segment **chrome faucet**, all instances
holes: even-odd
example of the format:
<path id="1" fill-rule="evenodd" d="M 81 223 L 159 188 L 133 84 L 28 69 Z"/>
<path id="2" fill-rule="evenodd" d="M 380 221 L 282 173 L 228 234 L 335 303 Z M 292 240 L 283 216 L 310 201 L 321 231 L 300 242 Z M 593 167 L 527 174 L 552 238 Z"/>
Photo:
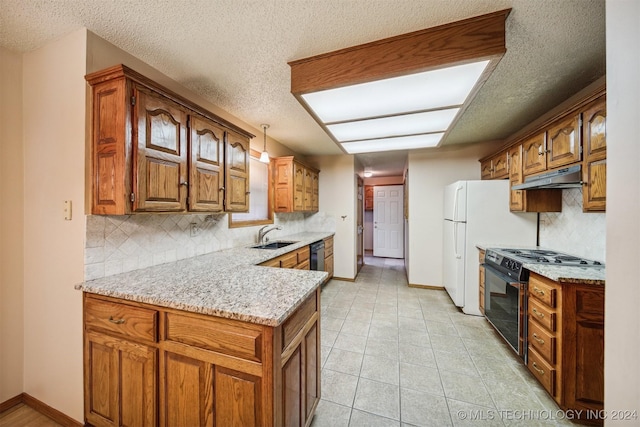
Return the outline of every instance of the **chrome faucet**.
<path id="1" fill-rule="evenodd" d="M 279 226 L 275 226 L 272 228 L 265 230 L 270 225 L 267 225 L 260 228 L 258 234 L 258 243 L 260 244 L 264 244 L 264 241 L 266 234 L 272 231 L 277 230 L 282 230 L 282 227 L 278 225 Z"/>

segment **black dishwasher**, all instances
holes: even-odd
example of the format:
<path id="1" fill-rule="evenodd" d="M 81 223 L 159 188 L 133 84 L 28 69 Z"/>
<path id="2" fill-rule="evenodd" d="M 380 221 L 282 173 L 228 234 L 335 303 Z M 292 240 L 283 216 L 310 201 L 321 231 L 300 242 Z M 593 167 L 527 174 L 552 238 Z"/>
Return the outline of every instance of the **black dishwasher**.
<path id="1" fill-rule="evenodd" d="M 315 242 L 310 245 L 310 270 L 324 271 L 324 239 L 319 241 Z"/>

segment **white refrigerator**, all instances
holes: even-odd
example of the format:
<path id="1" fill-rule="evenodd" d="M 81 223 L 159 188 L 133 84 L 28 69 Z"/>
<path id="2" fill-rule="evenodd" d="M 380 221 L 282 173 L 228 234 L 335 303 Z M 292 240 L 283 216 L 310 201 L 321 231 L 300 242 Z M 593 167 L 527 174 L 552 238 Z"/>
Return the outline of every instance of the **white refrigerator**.
<path id="1" fill-rule="evenodd" d="M 518 245 L 525 246 L 535 246 L 537 241 L 537 213 L 511 213 L 509 207 L 509 180 L 484 180 L 482 181 L 459 181 L 445 187 L 444 196 L 443 285 L 456 306 L 461 307 L 464 313 L 474 315 L 481 315 L 479 308 L 479 270 L 477 245 L 488 247 L 498 247 Z"/>

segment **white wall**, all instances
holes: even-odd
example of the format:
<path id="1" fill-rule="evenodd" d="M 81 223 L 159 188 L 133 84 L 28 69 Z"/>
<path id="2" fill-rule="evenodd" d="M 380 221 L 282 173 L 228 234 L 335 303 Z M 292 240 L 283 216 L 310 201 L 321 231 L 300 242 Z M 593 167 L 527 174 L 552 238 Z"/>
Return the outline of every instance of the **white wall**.
<path id="1" fill-rule="evenodd" d="M 320 207 L 327 220 L 335 221 L 334 252 L 334 276 L 339 278 L 354 279 L 356 275 L 356 245 L 357 231 L 356 226 L 357 186 L 356 167 L 353 155 L 342 155 L 340 156 L 320 156 L 312 158 L 314 165 L 320 169 L 319 192 Z"/>
<path id="2" fill-rule="evenodd" d="M 426 151 L 409 153 L 408 168 L 409 198 L 409 222 L 410 234 L 408 256 L 409 283 L 415 285 L 442 286 L 443 210 L 443 190 L 446 185 L 459 180 L 467 180 L 480 179 L 480 168 L 478 159 L 497 149 L 493 144 L 479 144 L 479 145 L 459 147 L 438 153 Z"/>
<path id="3" fill-rule="evenodd" d="M 86 64 L 86 30 L 79 30 L 44 47 L 23 55 L 23 98 L 25 198 L 24 209 L 24 311 L 25 315 L 24 352 L 24 391 L 36 398 L 78 420 L 83 420 L 82 355 L 82 295 L 73 286 L 83 280 L 85 220 L 82 210 L 84 203 L 86 85 L 84 79 Z M 71 200 L 75 209 L 72 221 L 63 219 L 63 204 L 64 200 Z"/>
<path id="4" fill-rule="evenodd" d="M 606 251 L 607 277 L 605 300 L 605 409 L 609 411 L 618 410 L 640 410 L 640 311 L 637 306 L 640 301 L 640 288 L 638 280 L 638 261 L 640 257 L 640 222 L 637 215 L 640 210 L 640 175 L 637 168 L 640 163 L 640 74 L 640 3 L 636 0 L 606 0 L 607 56 L 607 219 L 607 247 Z M 608 419 L 604 425 L 638 425 L 639 420 L 627 421 L 615 421 Z"/>
<path id="5" fill-rule="evenodd" d="M 24 328 L 23 271 L 24 263 L 23 220 L 24 210 L 23 203 L 24 169 L 22 135 L 22 56 L 0 47 L 0 276 L 0 403 L 23 392 L 23 373 L 24 345 L 23 338 Z"/>

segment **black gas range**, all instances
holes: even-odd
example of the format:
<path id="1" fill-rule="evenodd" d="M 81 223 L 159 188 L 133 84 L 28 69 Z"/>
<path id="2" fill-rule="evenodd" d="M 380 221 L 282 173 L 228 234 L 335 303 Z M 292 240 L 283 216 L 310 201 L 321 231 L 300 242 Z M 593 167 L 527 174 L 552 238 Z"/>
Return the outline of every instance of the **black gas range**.
<path id="1" fill-rule="evenodd" d="M 485 263 L 512 279 L 521 282 L 526 282 L 528 279 L 528 270 L 523 268 L 523 264 L 542 264 L 564 266 L 587 267 L 603 268 L 605 265 L 597 261 L 591 260 L 567 254 L 545 249 L 527 249 L 505 248 L 491 248 L 486 250 Z"/>

